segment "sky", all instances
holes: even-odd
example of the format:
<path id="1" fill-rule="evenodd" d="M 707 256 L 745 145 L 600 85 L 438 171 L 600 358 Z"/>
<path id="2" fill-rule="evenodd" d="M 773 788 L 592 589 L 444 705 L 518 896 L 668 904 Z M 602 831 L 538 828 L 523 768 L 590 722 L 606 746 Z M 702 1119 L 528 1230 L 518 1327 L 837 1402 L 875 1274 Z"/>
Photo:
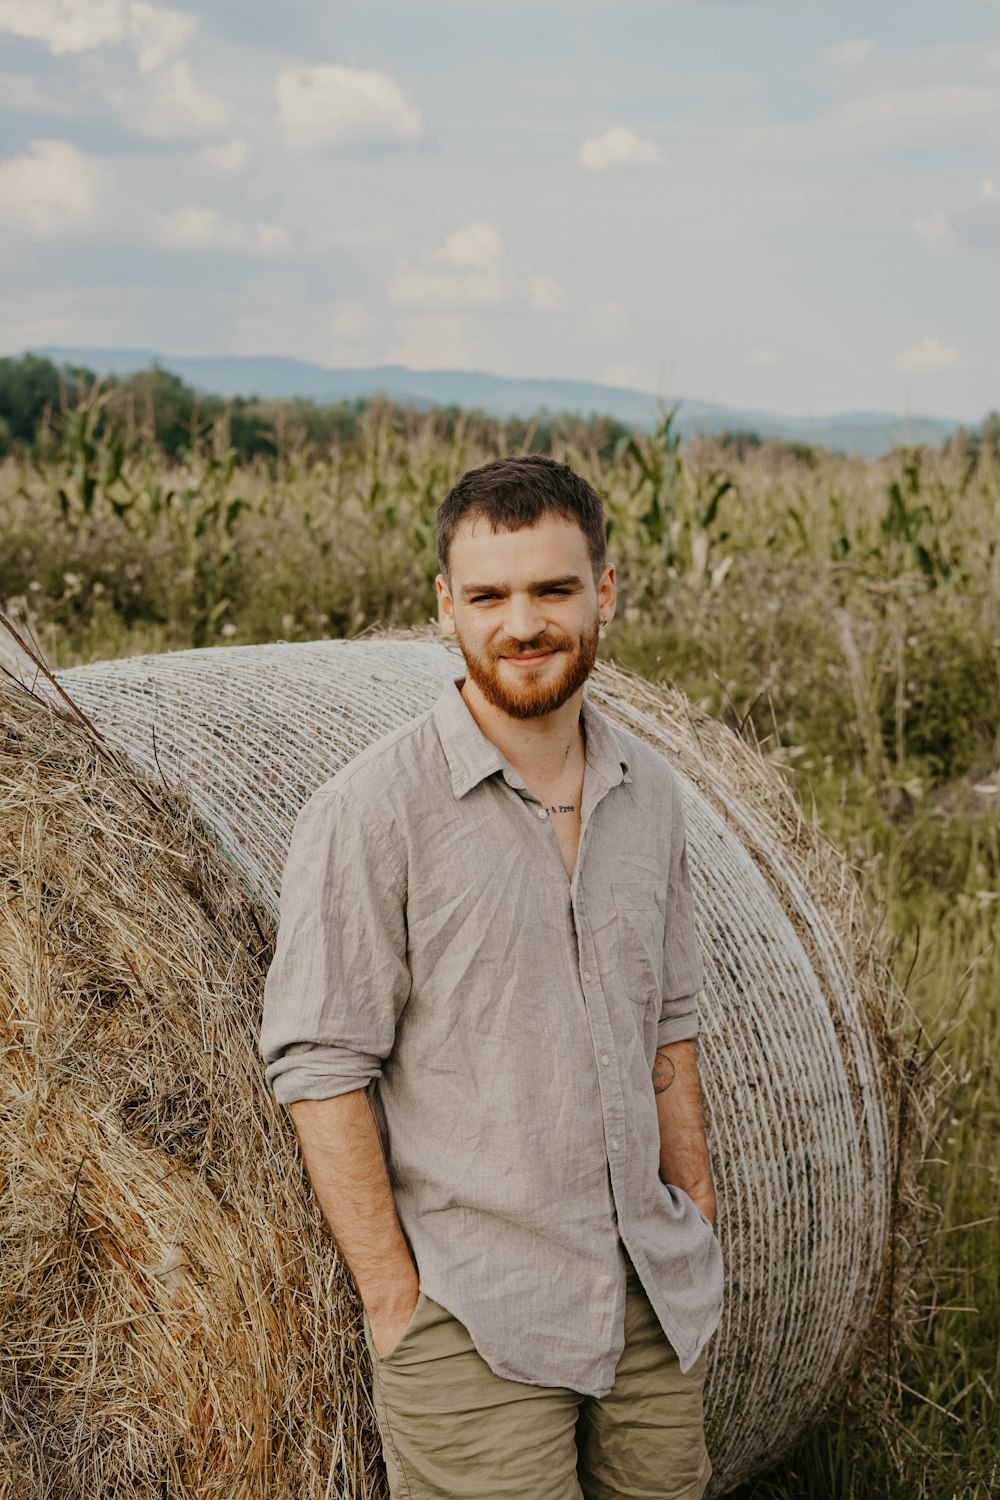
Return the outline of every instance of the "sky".
<path id="1" fill-rule="evenodd" d="M 932 414 L 973 422 L 1000 403 L 1000 0 L 400 0 L 207 0 L 176 7 L 140 0 L 0 0 L 0 353 L 47 345 L 153 349 L 167 355 L 282 355 L 340 368 L 390 364 L 584 380 L 804 417 L 859 410 Z"/>

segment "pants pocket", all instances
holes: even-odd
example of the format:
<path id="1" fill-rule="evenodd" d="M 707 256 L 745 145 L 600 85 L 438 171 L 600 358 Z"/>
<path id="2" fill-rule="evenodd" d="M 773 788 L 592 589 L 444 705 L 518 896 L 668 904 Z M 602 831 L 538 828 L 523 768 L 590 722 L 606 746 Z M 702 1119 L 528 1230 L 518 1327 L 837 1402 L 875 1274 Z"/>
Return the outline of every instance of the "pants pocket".
<path id="1" fill-rule="evenodd" d="M 390 1349 L 381 1354 L 376 1351 L 371 1332 L 367 1311 L 364 1311 L 364 1330 L 369 1353 L 373 1361 L 380 1365 L 391 1359 L 411 1336 L 419 1322 L 428 1300 L 422 1291 L 418 1291 L 418 1298 L 409 1320 L 402 1333 Z"/>

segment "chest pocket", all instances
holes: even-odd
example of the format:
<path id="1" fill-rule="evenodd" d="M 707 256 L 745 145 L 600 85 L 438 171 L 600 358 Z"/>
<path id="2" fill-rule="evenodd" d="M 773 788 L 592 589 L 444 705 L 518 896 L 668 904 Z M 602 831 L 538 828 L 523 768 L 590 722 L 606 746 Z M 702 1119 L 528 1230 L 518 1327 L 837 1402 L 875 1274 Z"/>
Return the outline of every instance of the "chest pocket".
<path id="1" fill-rule="evenodd" d="M 660 1008 L 664 936 L 664 913 L 661 899 L 649 881 L 614 879 L 612 883 L 612 896 L 616 912 L 618 949 L 618 967 L 624 987 L 630 998 L 639 1006 Z"/>

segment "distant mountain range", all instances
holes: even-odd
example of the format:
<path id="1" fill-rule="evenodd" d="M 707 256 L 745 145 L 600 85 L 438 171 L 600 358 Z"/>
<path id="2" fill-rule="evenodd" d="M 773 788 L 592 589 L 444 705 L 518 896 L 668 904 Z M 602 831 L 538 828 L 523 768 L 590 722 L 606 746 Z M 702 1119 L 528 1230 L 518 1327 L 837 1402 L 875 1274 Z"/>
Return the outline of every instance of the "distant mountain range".
<path id="1" fill-rule="evenodd" d="M 509 378 L 477 372 L 444 370 L 416 371 L 395 365 L 361 369 L 329 369 L 304 361 L 267 357 L 173 357 L 149 351 L 88 349 L 45 346 L 32 351 L 57 363 L 82 364 L 96 373 L 124 376 L 157 363 L 205 394 L 275 399 L 308 398 L 320 404 L 369 397 L 379 393 L 399 402 L 422 408 L 453 405 L 479 409 L 497 418 L 530 417 L 541 412 L 608 415 L 630 426 L 650 429 L 665 404 L 649 393 L 570 380 Z M 905 417 L 876 413 L 846 413 L 822 418 L 792 418 L 694 400 L 683 400 L 675 423 L 684 436 L 724 432 L 755 432 L 760 436 L 820 445 L 834 450 L 876 456 L 897 444 L 940 444 L 956 429 L 958 423 L 928 416 Z"/>

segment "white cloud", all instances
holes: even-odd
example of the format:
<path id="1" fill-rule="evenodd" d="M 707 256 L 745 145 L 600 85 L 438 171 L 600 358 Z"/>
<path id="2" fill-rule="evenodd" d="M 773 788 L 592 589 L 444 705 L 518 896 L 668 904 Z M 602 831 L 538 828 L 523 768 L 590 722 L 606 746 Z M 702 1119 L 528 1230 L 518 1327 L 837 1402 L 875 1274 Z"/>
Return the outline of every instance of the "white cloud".
<path id="1" fill-rule="evenodd" d="M 151 71 L 163 64 L 186 44 L 196 28 L 195 17 L 168 7 L 153 5 L 144 0 L 131 0 L 128 9 L 128 32 L 137 50 L 139 70 L 144 73 Z"/>
<path id="2" fill-rule="evenodd" d="M 509 289 L 507 283 L 497 275 L 475 270 L 444 272 L 411 267 L 404 261 L 399 264 L 389 284 L 389 299 L 393 304 L 424 308 L 449 307 L 496 304 L 506 297 Z"/>
<path id="3" fill-rule="evenodd" d="M 393 304 L 425 309 L 496 304 L 508 296 L 511 286 L 501 273 L 504 255 L 503 241 L 495 226 L 481 221 L 473 221 L 447 236 L 442 246 L 432 251 L 428 259 L 444 263 L 452 269 L 442 271 L 432 267 L 414 267 L 404 260 L 399 263 L 389 285 L 389 299 Z"/>
<path id="4" fill-rule="evenodd" d="M 225 103 L 196 84 L 189 61 L 171 59 L 187 45 L 197 26 L 196 17 L 168 6 L 155 5 L 146 0 L 0 0 L 0 27 L 45 43 L 54 54 L 77 52 L 107 44 L 125 44 L 134 54 L 141 81 L 131 72 L 107 88 L 103 103 L 112 107 L 124 127 L 157 139 L 182 139 L 220 129 L 229 114 Z M 12 85 L 3 91 L 0 108 L 9 112 L 46 113 L 68 118 L 94 113 L 94 108 L 68 91 L 52 99 L 36 81 L 25 75 L 3 75 Z"/>
<path id="5" fill-rule="evenodd" d="M 170 247 L 182 250 L 219 250 L 241 254 L 266 256 L 281 253 L 289 248 L 288 232 L 279 226 L 258 221 L 251 225 L 225 218 L 212 206 L 189 204 L 171 213 L 158 216 L 157 225 L 162 241 Z"/>
<path id="6" fill-rule="evenodd" d="M 825 60 L 837 66 L 853 67 L 862 64 L 870 55 L 875 45 L 874 39 L 869 37 L 853 39 L 825 48 L 822 54 Z"/>
<path id="7" fill-rule="evenodd" d="M 127 20 L 125 0 L 0 0 L 0 28 L 23 38 L 41 42 L 55 55 L 86 50 L 108 43 L 120 42 L 125 36 Z"/>
<path id="8" fill-rule="evenodd" d="M 49 237 L 83 226 L 93 219 L 96 213 L 102 176 L 99 166 L 70 142 L 54 139 L 41 139 L 30 142 L 24 155 L 0 160 L 0 219 L 12 227 L 25 228 L 38 236 Z"/>
<path id="9" fill-rule="evenodd" d="M 953 85 L 936 85 L 921 89 L 892 90 L 865 96 L 846 102 L 833 113 L 830 119 L 837 130 L 844 133 L 865 132 L 880 128 L 937 122 L 976 120 L 998 113 L 998 97 L 995 89 L 979 86 Z"/>
<path id="10" fill-rule="evenodd" d="M 777 362 L 777 356 L 770 348 L 762 347 L 749 352 L 746 357 L 746 362 L 752 366 L 763 367 L 774 366 Z"/>
<path id="11" fill-rule="evenodd" d="M 832 153 L 881 150 L 926 143 L 936 146 L 962 138 L 980 141 L 987 127 L 994 135 L 1000 119 L 1000 92 L 994 87 L 974 85 L 929 85 L 924 88 L 889 90 L 863 95 L 844 101 L 822 116 L 745 130 L 739 139 L 736 153 L 755 157 L 763 155 L 782 163 L 806 161 Z"/>
<path id="12" fill-rule="evenodd" d="M 152 72 L 139 95 L 128 92 L 117 96 L 118 109 L 124 123 L 130 125 L 143 135 L 162 140 L 188 139 L 216 131 L 225 125 L 230 110 L 223 100 L 203 89 L 194 78 L 190 65 L 185 59 Z"/>
<path id="13" fill-rule="evenodd" d="M 925 217 L 917 217 L 912 224 L 913 231 L 927 248 L 934 251 L 953 251 L 958 249 L 959 245 L 957 233 L 943 210 L 937 210 Z"/>
<path id="14" fill-rule="evenodd" d="M 580 312 L 576 320 L 577 336 L 581 343 L 598 346 L 612 345 L 620 342 L 627 330 L 629 318 L 626 308 L 617 302 L 609 301 L 591 305 Z"/>
<path id="15" fill-rule="evenodd" d="M 553 279 L 537 276 L 528 278 L 526 287 L 529 301 L 535 311 L 544 314 L 553 314 L 565 311 L 568 305 L 568 298 L 563 288 Z"/>
<path id="16" fill-rule="evenodd" d="M 579 149 L 577 159 L 580 165 L 590 170 L 608 170 L 638 166 L 656 167 L 662 165 L 662 156 L 654 143 L 636 136 L 630 129 L 619 126 L 610 128 L 602 135 L 585 139 Z"/>
<path id="17" fill-rule="evenodd" d="M 402 318 L 397 325 L 397 339 L 385 356 L 385 363 L 402 365 L 417 370 L 425 370 L 438 368 L 467 369 L 472 367 L 473 362 L 466 336 L 464 319 L 455 315 Z"/>
<path id="18" fill-rule="evenodd" d="M 109 42 L 126 44 L 134 51 L 139 75 L 130 69 L 106 89 L 102 105 L 111 107 L 125 129 L 159 140 L 186 139 L 220 131 L 229 116 L 227 103 L 199 85 L 186 58 L 170 59 L 189 42 L 197 24 L 194 17 L 174 9 L 137 0 L 89 0 L 80 10 L 73 0 L 39 0 L 36 11 L 33 0 L 30 14 L 38 39 L 45 39 L 56 53 Z M 0 75 L 0 110 L 74 117 L 99 113 L 101 108 L 66 89 L 56 96 L 29 75 Z M 23 0 L 0 0 L 0 26 L 18 21 Z"/>
<path id="19" fill-rule="evenodd" d="M 421 112 L 409 104 L 395 78 L 383 71 L 323 64 L 287 69 L 277 75 L 274 85 L 279 124 L 286 146 L 295 151 L 364 143 L 409 141 L 420 135 L 423 123 Z"/>
<path id="20" fill-rule="evenodd" d="M 918 345 L 895 356 L 891 362 L 891 368 L 908 373 L 918 373 L 939 372 L 953 367 L 958 361 L 958 351 L 944 344 L 935 337 L 926 335 Z"/>
<path id="21" fill-rule="evenodd" d="M 245 166 L 249 153 L 248 143 L 240 138 L 201 147 L 200 154 L 203 160 L 214 169 L 223 172 L 237 172 Z"/>
<path id="22" fill-rule="evenodd" d="M 145 0 L 0 0 L 0 29 L 43 44 L 55 55 L 89 50 L 103 45 L 129 42 L 137 52 L 140 70 L 145 73 L 161 65 L 187 42 L 196 27 L 195 17 L 168 7 L 154 5 Z"/>
<path id="23" fill-rule="evenodd" d="M 488 275 L 497 273 L 500 269 L 504 253 L 503 241 L 495 226 L 479 221 L 474 221 L 448 235 L 440 249 L 434 252 L 434 258 L 455 267 L 478 271 Z"/>
<path id="24" fill-rule="evenodd" d="M 496 226 L 480 220 L 474 220 L 448 234 L 442 245 L 421 257 L 424 263 L 415 265 L 404 259 L 399 261 L 388 286 L 388 298 L 395 305 L 427 310 L 497 305 L 515 295 L 526 298 L 535 311 L 548 314 L 566 310 L 567 299 L 562 287 L 552 279 L 522 271 L 512 271 L 506 267 L 504 242 Z"/>

